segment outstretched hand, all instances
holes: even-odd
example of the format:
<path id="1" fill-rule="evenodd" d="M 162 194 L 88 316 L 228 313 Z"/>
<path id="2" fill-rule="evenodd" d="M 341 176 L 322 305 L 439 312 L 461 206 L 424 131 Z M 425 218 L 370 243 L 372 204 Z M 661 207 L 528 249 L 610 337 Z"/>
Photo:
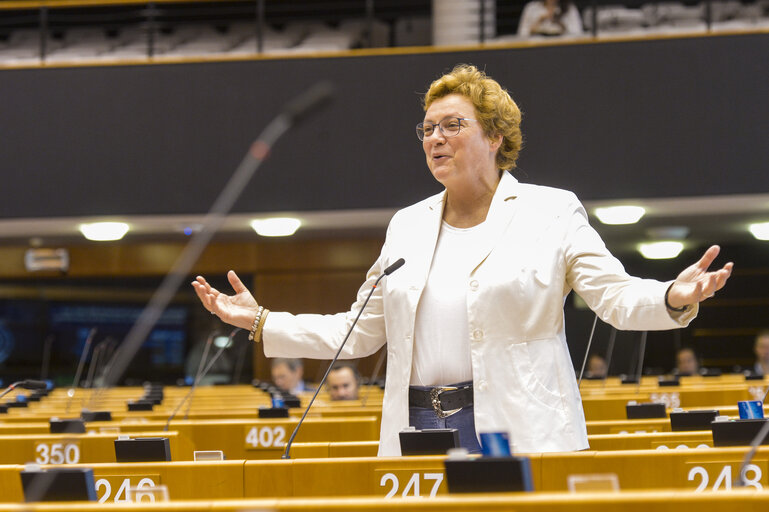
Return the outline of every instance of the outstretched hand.
<path id="1" fill-rule="evenodd" d="M 707 270 L 720 252 L 720 248 L 714 245 L 707 250 L 700 260 L 680 273 L 671 287 L 668 294 L 668 304 L 674 308 L 679 308 L 701 302 L 711 297 L 723 287 L 731 274 L 733 267 L 733 262 L 726 263 L 721 269 L 714 271 Z"/>
<path id="2" fill-rule="evenodd" d="M 250 330 L 254 321 L 258 305 L 253 296 L 238 277 L 234 271 L 230 270 L 227 275 L 228 281 L 236 294 L 228 295 L 220 292 L 214 288 L 201 276 L 197 276 L 192 285 L 203 305 L 207 310 L 216 315 L 223 321 L 234 326 Z"/>

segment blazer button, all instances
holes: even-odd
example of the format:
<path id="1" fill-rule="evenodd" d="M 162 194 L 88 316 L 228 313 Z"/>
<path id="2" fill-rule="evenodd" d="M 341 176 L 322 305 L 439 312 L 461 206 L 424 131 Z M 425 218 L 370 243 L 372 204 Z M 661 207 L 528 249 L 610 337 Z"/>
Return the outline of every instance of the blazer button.
<path id="1" fill-rule="evenodd" d="M 473 331 L 472 337 L 474 341 L 478 341 L 482 340 L 483 336 L 483 331 L 479 329 L 477 329 Z"/>
<path id="2" fill-rule="evenodd" d="M 472 280 L 469 285 L 471 290 L 474 291 L 475 291 L 478 289 L 479 285 L 478 281 L 476 280 Z"/>
<path id="3" fill-rule="evenodd" d="M 485 391 L 487 387 L 486 381 L 484 380 L 480 380 L 477 385 L 477 389 L 480 391 Z"/>

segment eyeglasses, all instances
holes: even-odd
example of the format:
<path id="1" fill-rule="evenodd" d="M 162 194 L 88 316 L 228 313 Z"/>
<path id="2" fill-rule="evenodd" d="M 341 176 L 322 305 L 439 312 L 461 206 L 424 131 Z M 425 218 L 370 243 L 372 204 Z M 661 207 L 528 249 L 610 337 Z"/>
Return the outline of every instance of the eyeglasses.
<path id="1" fill-rule="evenodd" d="M 416 126 L 416 131 L 418 139 L 421 141 L 433 135 L 436 126 L 438 127 L 442 135 L 446 137 L 452 137 L 458 135 L 462 126 L 461 121 L 475 121 L 474 119 L 457 117 L 446 117 L 437 124 L 420 122 Z"/>

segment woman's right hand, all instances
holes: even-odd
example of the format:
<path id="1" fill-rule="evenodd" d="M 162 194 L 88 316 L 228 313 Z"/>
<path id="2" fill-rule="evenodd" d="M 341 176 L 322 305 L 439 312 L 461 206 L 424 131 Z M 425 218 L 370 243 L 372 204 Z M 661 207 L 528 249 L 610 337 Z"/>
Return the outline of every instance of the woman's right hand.
<path id="1" fill-rule="evenodd" d="M 221 320 L 231 325 L 248 330 L 252 328 L 258 305 L 253 296 L 240 280 L 234 271 L 230 270 L 226 276 L 234 291 L 235 295 L 227 295 L 215 289 L 201 276 L 197 276 L 192 285 L 205 308 L 213 314 L 217 315 Z"/>

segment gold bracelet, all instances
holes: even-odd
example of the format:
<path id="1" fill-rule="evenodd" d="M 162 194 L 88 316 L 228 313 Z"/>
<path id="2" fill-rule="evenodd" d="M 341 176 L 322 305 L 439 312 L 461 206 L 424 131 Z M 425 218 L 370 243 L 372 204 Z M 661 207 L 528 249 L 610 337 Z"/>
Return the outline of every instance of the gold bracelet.
<path id="1" fill-rule="evenodd" d="M 255 332 L 254 331 L 253 339 L 256 343 L 260 342 L 262 337 L 262 332 L 266 321 L 267 315 L 271 311 L 265 308 L 262 313 L 260 321 Z"/>
<path id="2" fill-rule="evenodd" d="M 248 337 L 249 341 L 253 341 L 258 327 L 261 321 L 262 316 L 265 309 L 263 306 L 259 306 L 253 323 Z"/>

